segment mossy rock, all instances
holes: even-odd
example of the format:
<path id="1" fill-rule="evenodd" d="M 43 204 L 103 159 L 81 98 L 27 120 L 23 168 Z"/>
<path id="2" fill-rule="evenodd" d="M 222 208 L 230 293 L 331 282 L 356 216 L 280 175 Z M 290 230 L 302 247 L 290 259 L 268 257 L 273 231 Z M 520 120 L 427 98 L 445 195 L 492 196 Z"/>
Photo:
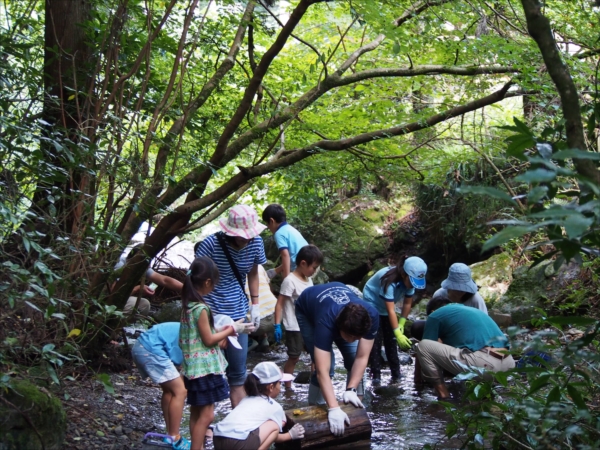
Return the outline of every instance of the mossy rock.
<path id="1" fill-rule="evenodd" d="M 36 450 L 40 449 L 53 450 L 63 448 L 66 430 L 66 415 L 61 402 L 46 391 L 42 392 L 38 387 L 25 380 L 12 382 L 12 388 L 2 393 L 2 397 L 16 407 L 19 411 L 4 402 L 0 402 L 0 450 Z M 43 447 L 39 438 L 44 442 Z M 34 430 L 29 422 L 33 424 Z M 29 421 L 23 416 L 26 415 Z"/>
<path id="2" fill-rule="evenodd" d="M 164 304 L 159 311 L 155 313 L 154 318 L 157 323 L 174 322 L 180 322 L 181 318 L 182 304 L 180 300 L 177 300 Z"/>
<path id="3" fill-rule="evenodd" d="M 493 303 L 506 293 L 513 278 L 512 273 L 512 257 L 507 253 L 500 253 L 493 256 L 486 260 L 474 264 L 470 266 L 472 273 L 472 278 L 480 288 L 479 293 L 488 305 Z"/>
<path id="4" fill-rule="evenodd" d="M 364 271 L 364 267 L 376 259 L 385 255 L 388 247 L 388 240 L 385 234 L 386 222 L 393 213 L 388 203 L 382 200 L 373 199 L 367 196 L 357 196 L 339 203 L 326 213 L 321 222 L 315 225 L 310 231 L 308 241 L 318 246 L 324 254 L 324 261 L 321 268 L 333 280 L 343 279 L 347 282 L 352 282 L 352 274 Z"/>
<path id="5" fill-rule="evenodd" d="M 574 263 L 564 265 L 557 270 L 553 268 L 554 261 L 545 261 L 531 269 L 527 266 L 521 266 L 513 271 L 513 280 L 506 292 L 493 307 L 500 312 L 511 314 L 513 323 L 520 323 L 527 322 L 537 315 L 536 308 L 546 308 L 548 304 L 579 276 L 580 270 L 579 266 Z"/>
<path id="6" fill-rule="evenodd" d="M 378 260 L 376 261 L 375 261 L 371 269 L 363 278 L 360 282 L 358 286 L 358 288 L 362 290 L 370 278 L 376 273 L 380 270 L 385 267 L 388 265 Z"/>

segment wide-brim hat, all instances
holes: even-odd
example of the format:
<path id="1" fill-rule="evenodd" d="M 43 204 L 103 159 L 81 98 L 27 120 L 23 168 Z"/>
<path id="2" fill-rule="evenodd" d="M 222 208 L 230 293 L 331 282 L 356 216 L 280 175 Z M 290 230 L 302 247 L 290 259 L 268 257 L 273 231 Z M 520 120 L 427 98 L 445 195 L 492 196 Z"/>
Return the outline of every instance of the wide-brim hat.
<path id="1" fill-rule="evenodd" d="M 283 373 L 279 367 L 273 362 L 262 362 L 257 364 L 252 371 L 252 374 L 258 378 L 260 384 L 267 384 L 274 383 L 278 381 L 285 382 L 292 381 L 295 377 L 291 374 L 287 373 Z"/>
<path id="2" fill-rule="evenodd" d="M 449 269 L 449 273 L 447 279 L 442 282 L 441 287 L 445 289 L 450 289 L 473 294 L 477 293 L 478 289 L 476 283 L 472 280 L 471 269 L 466 265 L 462 263 L 453 263 Z"/>
<path id="3" fill-rule="evenodd" d="M 232 208 L 229 211 L 227 219 L 224 218 L 219 220 L 219 224 L 226 235 L 241 237 L 247 239 L 251 239 L 259 235 L 267 227 L 258 221 L 258 216 L 256 211 L 252 207 L 245 205 L 237 205 Z"/>

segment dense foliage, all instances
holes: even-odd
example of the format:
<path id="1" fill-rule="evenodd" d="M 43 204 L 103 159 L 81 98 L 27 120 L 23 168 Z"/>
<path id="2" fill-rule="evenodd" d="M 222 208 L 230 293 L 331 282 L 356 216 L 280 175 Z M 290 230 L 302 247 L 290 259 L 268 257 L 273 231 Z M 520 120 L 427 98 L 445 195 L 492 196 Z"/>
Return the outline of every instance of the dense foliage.
<path id="1" fill-rule="evenodd" d="M 522 214 L 531 212 L 528 222 L 506 230 L 487 245 L 499 245 L 510 238 L 537 230 L 567 229 L 567 236 L 550 235 L 551 242 L 569 258 L 595 244 L 596 200 L 553 211 L 554 198 L 578 188 L 590 178 L 588 153 L 563 153 L 551 158 L 537 155 L 534 143 L 567 141 L 553 150 L 597 150 L 597 12 L 586 2 L 574 12 L 568 3 L 556 2 L 545 9 L 584 105 L 588 149 L 568 143 L 569 114 L 561 114 L 552 69 L 528 33 L 522 6 L 508 1 L 494 2 L 351 0 L 328 1 L 306 0 L 264 2 L 172 0 L 148 2 L 139 0 L 12 0 L 0 6 L 0 240 L 3 269 L 0 279 L 1 355 L 4 364 L 41 362 L 55 381 L 62 363 L 83 361 L 78 348 L 110 333 L 131 288 L 138 282 L 148 262 L 178 236 L 193 235 L 239 200 L 261 206 L 270 201 L 280 201 L 298 221 L 307 221 L 347 195 L 366 192 L 386 196 L 416 184 L 431 185 L 429 202 L 445 203 L 434 209 L 442 211 L 463 195 L 444 183 L 458 170 L 470 185 L 499 187 L 496 196 L 513 220 L 524 221 Z M 122 249 L 145 221 L 155 227 L 136 256 L 126 264 L 114 289 L 113 267 Z M 469 218 L 477 203 L 471 200 L 447 233 L 491 218 L 484 210 Z M 511 199 L 532 184 L 539 183 L 525 201 Z M 476 228 L 475 242 L 487 238 L 488 229 Z M 515 115 L 528 125 L 509 128 Z M 525 209 L 541 202 L 546 212 Z M 530 169 L 518 179 L 510 179 L 525 168 Z M 512 143 L 506 156 L 504 138 Z M 594 181 L 587 184 L 595 197 Z"/>

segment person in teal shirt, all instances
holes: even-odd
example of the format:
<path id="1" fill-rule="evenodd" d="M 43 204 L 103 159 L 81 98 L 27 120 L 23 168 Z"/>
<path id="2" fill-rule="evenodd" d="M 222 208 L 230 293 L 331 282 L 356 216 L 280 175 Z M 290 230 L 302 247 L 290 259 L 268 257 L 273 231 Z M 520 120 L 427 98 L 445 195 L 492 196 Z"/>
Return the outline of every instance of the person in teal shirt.
<path id="1" fill-rule="evenodd" d="M 416 289 L 424 289 L 427 266 L 421 258 L 404 256 L 399 262 L 397 266 L 383 268 L 370 278 L 363 289 L 363 299 L 374 306 L 380 316 L 379 327 L 369 359 L 369 364 L 374 384 L 379 384 L 381 377 L 381 347 L 383 343 L 391 371 L 392 383 L 400 379 L 400 367 L 396 343 L 403 349 L 409 349 L 412 343 L 404 334 L 404 325 L 412 306 L 412 299 Z M 401 318 L 398 320 L 395 310 L 395 305 L 399 300 L 403 302 Z"/>
<path id="2" fill-rule="evenodd" d="M 453 375 L 466 371 L 465 367 L 479 367 L 491 372 L 507 371 L 515 367 L 514 359 L 508 352 L 509 344 L 508 340 L 495 322 L 485 313 L 478 309 L 459 304 L 449 304 L 438 309 L 428 317 L 423 335 L 423 339 L 416 347 L 417 364 L 415 366 L 415 383 L 422 381 L 432 384 L 440 399 L 445 399 L 450 395 L 444 381 L 443 374 L 445 370 Z"/>

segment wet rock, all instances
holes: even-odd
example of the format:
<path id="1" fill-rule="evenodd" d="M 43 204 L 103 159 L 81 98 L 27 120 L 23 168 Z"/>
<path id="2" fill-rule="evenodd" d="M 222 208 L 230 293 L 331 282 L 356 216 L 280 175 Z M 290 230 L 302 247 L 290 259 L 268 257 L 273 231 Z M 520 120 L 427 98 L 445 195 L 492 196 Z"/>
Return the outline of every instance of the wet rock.
<path id="1" fill-rule="evenodd" d="M 172 322 L 179 322 L 181 318 L 181 309 L 182 311 L 181 301 L 177 300 L 163 305 L 162 308 L 153 316 L 157 323 Z"/>
<path id="2" fill-rule="evenodd" d="M 122 426 L 118 425 L 120 426 L 115 427 L 114 432 L 115 435 L 120 436 L 123 434 L 123 430 Z"/>
<path id="3" fill-rule="evenodd" d="M 0 404 L 0 447 L 4 450 L 13 450 L 28 449 L 35 450 L 44 448 L 48 450 L 62 449 L 67 428 L 66 421 L 66 416 L 60 401 L 49 393 L 46 389 L 41 389 L 28 381 L 18 380 L 12 382 L 12 387 L 1 394 L 6 401 Z M 29 421 L 34 425 L 35 431 L 31 426 Z M 16 409 L 8 404 L 14 405 Z M 25 419 L 25 414 L 29 420 Z M 41 439 L 44 443 L 42 447 Z"/>
<path id="4" fill-rule="evenodd" d="M 512 315 L 510 314 L 505 314 L 498 312 L 494 310 L 490 310 L 492 311 L 489 311 L 489 315 L 499 327 L 504 328 L 509 327 L 512 323 Z"/>

